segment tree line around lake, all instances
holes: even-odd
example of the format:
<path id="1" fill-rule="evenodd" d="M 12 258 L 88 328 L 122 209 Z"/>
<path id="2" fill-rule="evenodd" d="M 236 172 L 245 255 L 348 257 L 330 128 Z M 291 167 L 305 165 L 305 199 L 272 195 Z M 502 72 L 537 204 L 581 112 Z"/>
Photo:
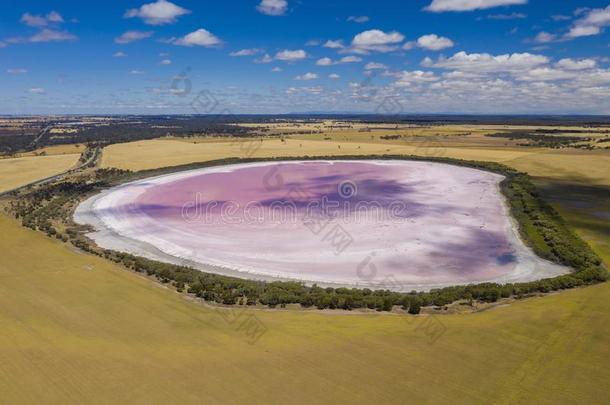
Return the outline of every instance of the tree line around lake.
<path id="1" fill-rule="evenodd" d="M 70 243 L 83 250 L 121 264 L 133 271 L 146 274 L 182 292 L 189 293 L 206 301 L 227 305 L 264 305 L 272 308 L 295 304 L 308 308 L 349 310 L 363 308 L 389 312 L 397 306 L 412 314 L 418 314 L 423 306 L 445 307 L 457 301 L 472 305 L 475 301 L 489 303 L 508 297 L 521 297 L 603 282 L 608 278 L 601 260 L 585 242 L 572 231 L 556 211 L 540 197 L 528 175 L 498 163 L 467 161 L 457 159 L 394 155 L 374 156 L 308 157 L 265 159 L 241 159 L 233 158 L 169 168 L 132 172 L 116 169 L 102 169 L 65 181 L 40 187 L 24 192 L 11 202 L 10 211 L 27 227 L 45 232 L 49 235 Z M 99 248 L 82 234 L 88 230 L 71 222 L 71 213 L 83 197 L 128 181 L 180 170 L 246 162 L 318 159 L 328 160 L 343 159 L 404 159 L 439 162 L 491 171 L 506 176 L 501 183 L 501 191 L 506 197 L 523 239 L 539 256 L 559 264 L 571 267 L 574 271 L 565 275 L 530 282 L 505 284 L 484 283 L 435 289 L 425 292 L 400 293 L 384 289 L 354 288 L 324 288 L 316 285 L 308 286 L 300 282 L 269 282 L 249 280 L 202 272 L 191 267 L 159 262 L 125 253 Z"/>

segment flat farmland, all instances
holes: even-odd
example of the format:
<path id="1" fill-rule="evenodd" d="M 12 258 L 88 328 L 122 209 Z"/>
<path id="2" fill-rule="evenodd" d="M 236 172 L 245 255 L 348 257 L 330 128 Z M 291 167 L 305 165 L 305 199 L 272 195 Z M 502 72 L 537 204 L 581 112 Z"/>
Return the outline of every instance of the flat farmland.
<path id="1" fill-rule="evenodd" d="M 74 166 L 79 161 L 80 153 L 73 153 L 71 154 L 61 154 L 42 156 L 30 156 L 0 159 L 0 192 L 12 189 L 62 172 Z"/>
<path id="2" fill-rule="evenodd" d="M 447 157 L 463 159 L 501 162 L 537 177 L 556 179 L 580 181 L 602 185 L 610 185 L 610 150 L 553 149 L 528 147 L 505 147 L 500 140 L 482 147 L 479 137 L 452 137 L 440 139 L 436 137 L 423 137 L 397 143 L 397 141 L 370 141 L 360 134 L 357 138 L 340 135 L 328 136 L 329 140 L 309 139 L 258 139 L 242 141 L 210 140 L 191 141 L 172 139 L 149 140 L 111 145 L 105 148 L 102 159 L 102 167 L 113 167 L 135 171 L 186 164 L 229 157 L 270 157 L 295 156 L 411 154 L 434 157 Z"/>
<path id="3" fill-rule="evenodd" d="M 154 402 L 211 403 L 217 402 L 288 403 L 604 403 L 610 388 L 610 349 L 606 343 L 610 330 L 610 283 L 517 301 L 476 313 L 412 316 L 297 310 L 235 310 L 204 305 L 100 258 L 83 253 L 0 215 L 0 235 L 12 235 L 0 239 L 0 325 L 5 332 L 0 337 L 0 398 L 10 403 Z M 406 136 L 400 139 L 380 139 L 387 132 L 339 133 L 236 142 L 228 139 L 163 139 L 111 145 L 104 149 L 102 166 L 141 170 L 230 157 L 263 157 L 370 154 L 413 154 L 500 162 L 532 174 L 543 196 L 558 208 L 568 223 L 610 264 L 610 167 L 610 151 L 520 147 L 480 134 L 445 136 Z M 243 319 L 254 319 L 264 333 L 254 343 L 245 331 Z"/>
<path id="4" fill-rule="evenodd" d="M 448 147 L 441 143 L 425 139 L 416 141 L 411 144 L 398 145 L 384 142 L 343 142 L 336 140 L 264 139 L 261 143 L 260 139 L 241 141 L 214 141 L 190 142 L 172 139 L 161 139 L 111 145 L 105 148 L 102 159 L 101 167 L 112 167 L 137 171 L 141 170 L 172 166 L 231 157 L 260 157 L 350 155 L 415 154 L 425 156 L 442 156 L 466 159 L 496 161 L 500 162 L 524 157 L 537 152 L 530 149 L 512 150 L 454 147 Z"/>
<path id="5" fill-rule="evenodd" d="M 0 395 L 6 403 L 156 402 L 207 403 L 222 401 L 228 403 L 341 403 L 474 403 L 603 403 L 609 390 L 610 356 L 606 338 L 610 332 L 610 283 L 522 301 L 478 313 L 446 316 L 367 315 L 297 311 L 248 310 L 245 315 L 254 317 L 265 328 L 257 341 L 251 341 L 240 328 L 241 323 L 225 311 L 188 301 L 183 296 L 97 257 L 79 253 L 66 245 L 24 228 L 5 216 L 0 216 L 0 232 L 12 238 L 0 238 L 0 345 Z"/>
<path id="6" fill-rule="evenodd" d="M 517 169 L 528 173 L 534 176 L 556 181 L 573 182 L 590 185 L 610 186 L 610 150 L 590 150 L 568 149 L 548 149 L 539 152 L 505 161 L 504 163 Z"/>
<path id="7" fill-rule="evenodd" d="M 33 151 L 24 153 L 21 156 L 61 155 L 70 154 L 80 154 L 86 149 L 85 145 L 81 144 L 66 144 L 64 145 L 57 145 L 49 146 L 37 149 Z"/>

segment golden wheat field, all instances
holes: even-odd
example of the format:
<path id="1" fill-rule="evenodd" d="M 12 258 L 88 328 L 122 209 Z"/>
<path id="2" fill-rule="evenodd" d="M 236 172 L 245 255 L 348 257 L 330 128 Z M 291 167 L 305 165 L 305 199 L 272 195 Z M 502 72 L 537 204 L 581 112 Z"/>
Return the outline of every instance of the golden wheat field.
<path id="1" fill-rule="evenodd" d="M 462 159 L 501 162 L 538 177 L 568 180 L 581 180 L 600 185 L 610 185 L 610 150 L 568 150 L 560 149 L 504 147 L 499 141 L 482 148 L 479 137 L 454 139 L 442 139 L 426 137 L 413 139 L 400 143 L 366 139 L 361 136 L 357 138 L 340 135 L 326 135 L 330 140 L 302 139 L 260 139 L 241 141 L 214 140 L 194 141 L 171 139 L 149 140 L 111 145 L 103 150 L 102 167 L 112 167 L 137 171 L 185 164 L 228 157 L 261 157 L 342 155 L 407 154 L 436 157 L 448 157 Z"/>
<path id="2" fill-rule="evenodd" d="M 83 144 L 66 144 L 64 145 L 56 145 L 48 146 L 36 149 L 32 151 L 17 154 L 17 157 L 28 156 L 34 156 L 57 155 L 62 155 L 81 154 L 85 150 L 86 146 Z"/>
<path id="3" fill-rule="evenodd" d="M 104 149 L 102 160 L 102 167 L 113 167 L 131 170 L 141 170 L 178 165 L 227 157 L 263 157 L 344 155 L 395 154 L 416 154 L 426 156 L 443 156 L 467 159 L 479 159 L 484 155 L 488 161 L 504 161 L 523 157 L 536 152 L 528 150 L 496 150 L 465 148 L 450 148 L 441 143 L 426 140 L 403 145 L 381 142 L 351 142 L 293 139 L 271 139 L 242 141 L 192 142 L 171 139 L 151 140 L 112 145 Z"/>
<path id="4" fill-rule="evenodd" d="M 1 234 L 13 236 L 0 238 L 0 328 L 0 395 L 5 403 L 109 403 L 118 401 L 133 403 L 244 403 L 448 403 L 603 403 L 609 388 L 610 354 L 606 339 L 610 331 L 610 283 L 527 300 L 473 314 L 424 316 L 371 315 L 310 312 L 248 310 L 238 313 L 208 307 L 96 257 L 80 253 L 65 245 L 19 226 L 3 215 L 0 219 Z M 244 323 L 255 320 L 262 330 L 253 340 Z"/>
<path id="5" fill-rule="evenodd" d="M 73 153 L 71 154 L 57 154 L 42 156 L 30 156 L 0 159 L 0 192 L 9 190 L 29 183 L 44 178 L 57 174 L 69 169 L 77 163 L 81 153 Z"/>

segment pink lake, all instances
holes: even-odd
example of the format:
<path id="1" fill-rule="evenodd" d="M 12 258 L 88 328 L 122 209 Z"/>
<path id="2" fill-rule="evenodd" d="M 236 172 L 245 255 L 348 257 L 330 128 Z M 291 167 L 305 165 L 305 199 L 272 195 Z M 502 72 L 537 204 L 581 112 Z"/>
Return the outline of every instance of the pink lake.
<path id="1" fill-rule="evenodd" d="M 430 162 L 370 160 L 364 161 L 312 161 L 268 162 L 197 169 L 136 181 L 106 191 L 82 203 L 75 212 L 76 222 L 95 226 L 96 231 L 89 235 L 98 245 L 163 261 L 191 266 L 200 270 L 245 278 L 269 280 L 295 280 L 327 286 L 353 286 L 401 291 L 424 290 L 457 284 L 529 281 L 566 273 L 570 270 L 541 259 L 521 242 L 498 186 L 503 177 L 497 174 L 470 168 Z"/>

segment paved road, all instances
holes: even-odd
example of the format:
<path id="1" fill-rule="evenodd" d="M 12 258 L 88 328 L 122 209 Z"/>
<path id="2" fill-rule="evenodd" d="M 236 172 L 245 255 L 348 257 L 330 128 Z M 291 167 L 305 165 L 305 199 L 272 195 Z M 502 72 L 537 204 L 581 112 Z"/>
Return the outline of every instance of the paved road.
<path id="1" fill-rule="evenodd" d="M 30 148 L 34 149 L 40 140 L 52 127 L 52 125 L 47 125 L 49 126 L 44 127 L 39 133 L 37 137 L 33 140 L 29 146 L 29 148 Z"/>

